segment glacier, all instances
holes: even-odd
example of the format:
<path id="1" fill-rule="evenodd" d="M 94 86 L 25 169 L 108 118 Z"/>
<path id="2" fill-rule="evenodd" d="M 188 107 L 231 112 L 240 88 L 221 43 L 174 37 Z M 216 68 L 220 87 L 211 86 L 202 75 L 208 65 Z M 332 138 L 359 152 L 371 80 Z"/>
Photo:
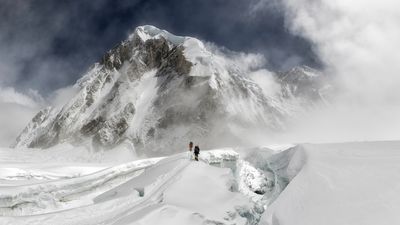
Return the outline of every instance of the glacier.
<path id="1" fill-rule="evenodd" d="M 165 157 L 143 159 L 110 166 L 106 163 L 96 163 L 90 162 L 74 167 L 59 154 L 56 160 L 63 161 L 70 166 L 60 166 L 59 172 L 67 171 L 71 168 L 75 168 L 75 173 L 75 177 L 65 177 L 59 176 L 38 178 L 29 176 L 22 177 L 16 170 L 14 176 L 8 169 L 18 167 L 19 162 L 11 162 L 10 158 L 15 157 L 9 149 L 1 149 L 0 161 L 6 160 L 0 168 L 0 178 L 8 181 L 8 185 L 0 185 L 0 223 L 5 224 L 64 224 L 98 224 L 139 224 L 150 220 L 154 224 L 158 224 L 160 215 L 172 223 L 217 224 L 231 223 L 244 224 L 257 224 L 264 210 L 263 202 L 246 193 L 239 183 L 243 183 L 249 190 L 259 185 L 260 173 L 250 176 L 252 172 L 257 170 L 249 162 L 245 165 L 237 152 L 232 149 L 224 149 L 205 151 L 201 153 L 200 162 L 192 161 L 188 156 L 187 152 Z M 36 167 L 40 166 L 41 153 L 37 151 Z M 13 183 L 15 176 L 20 180 L 26 178 L 24 183 Z M 46 175 L 44 168 L 35 171 L 39 174 Z M 245 171 L 233 168 L 246 167 Z M 80 174 L 76 172 L 82 170 Z M 253 195 L 258 195 L 251 191 Z"/>
<path id="2" fill-rule="evenodd" d="M 344 224 L 395 224 L 399 220 L 397 212 L 399 199 L 396 190 L 399 185 L 399 158 L 400 142 L 396 141 L 342 143 L 330 144 L 304 144 L 253 148 L 219 149 L 200 152 L 200 162 L 190 160 L 187 151 L 166 157 L 150 158 L 120 163 L 100 162 L 91 161 L 79 163 L 55 153 L 51 158 L 59 163 L 59 167 L 45 163 L 48 155 L 36 150 L 30 153 L 33 161 L 27 165 L 28 161 L 13 154 L 15 149 L 0 149 L 0 224 L 7 224 L 201 224 L 259 224 L 266 225 L 325 224 L 329 225 Z M 35 169 L 36 177 L 11 168 L 25 168 L 31 171 Z M 60 176 L 48 176 L 49 172 Z"/>

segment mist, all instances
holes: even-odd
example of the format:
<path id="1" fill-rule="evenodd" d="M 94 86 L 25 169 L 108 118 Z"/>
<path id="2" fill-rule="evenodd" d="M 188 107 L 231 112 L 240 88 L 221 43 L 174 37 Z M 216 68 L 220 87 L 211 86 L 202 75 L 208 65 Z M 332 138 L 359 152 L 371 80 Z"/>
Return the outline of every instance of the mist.
<path id="1" fill-rule="evenodd" d="M 12 88 L 0 88 L 0 126 L 1 124 L 0 133 L 0 147 L 7 147 L 11 145 L 15 140 L 15 139 L 41 107 L 45 105 L 44 101 L 41 97 L 37 92 L 31 90 L 26 94 L 21 93 Z"/>
<path id="2" fill-rule="evenodd" d="M 400 3 L 393 0 L 367 1 L 289 0 L 280 1 L 268 0 L 241 1 L 239 6 L 194 2 L 191 6 L 173 7 L 166 3 L 146 2 L 121 3 L 115 11 L 104 11 L 111 3 L 105 0 L 94 3 L 67 4 L 60 8 L 52 3 L 37 4 L 20 1 L 4 3 L 1 12 L 5 17 L 0 23 L 0 98 L 1 110 L 0 121 L 1 131 L 0 146 L 8 146 L 38 110 L 49 105 L 60 107 L 77 92 L 72 86 L 90 65 L 99 59 L 104 52 L 125 38 L 132 28 L 139 24 L 152 23 L 179 35 L 194 36 L 238 52 L 235 61 L 262 89 L 265 95 L 271 96 L 279 91 L 279 86 L 274 80 L 273 70 L 285 69 L 302 64 L 313 65 L 321 69 L 323 74 L 331 79 L 335 90 L 327 104 L 297 116 L 289 121 L 286 129 L 281 132 L 265 134 L 261 132 L 248 138 L 254 142 L 335 142 L 400 139 L 400 76 L 398 76 L 400 56 L 400 30 Z M 207 23 L 204 18 L 219 17 L 215 23 Z M 85 10 L 89 12 L 86 20 L 80 20 Z M 133 16 L 121 13 L 124 9 L 129 9 Z M 196 7 L 204 13 L 190 13 Z M 169 10 L 174 13 L 174 18 L 164 12 Z M 182 18 L 189 19 L 188 23 L 181 23 Z M 102 25 L 93 21 L 109 21 Z M 11 121 L 17 114 L 20 119 Z M 109 19 L 101 17 L 105 12 Z M 54 18 L 49 22 L 48 17 Z"/>
<path id="3" fill-rule="evenodd" d="M 313 110 L 291 122 L 290 127 L 284 135 L 275 138 L 280 141 L 305 142 L 332 142 L 386 140 L 400 139 L 400 77 L 397 73 L 400 69 L 400 41 L 400 2 L 391 0 L 378 1 L 349 1 L 343 0 L 335 1 L 321 0 L 315 1 L 295 0 L 286 0 L 284 3 L 286 19 L 286 26 L 294 33 L 300 35 L 314 43 L 315 50 L 325 66 L 323 73 L 334 79 L 335 91 L 331 100 L 327 106 Z"/>

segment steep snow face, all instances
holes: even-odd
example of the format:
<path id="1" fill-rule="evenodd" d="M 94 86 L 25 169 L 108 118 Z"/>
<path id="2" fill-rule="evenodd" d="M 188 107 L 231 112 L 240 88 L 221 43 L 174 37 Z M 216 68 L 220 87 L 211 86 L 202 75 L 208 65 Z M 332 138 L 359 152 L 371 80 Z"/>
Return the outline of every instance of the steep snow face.
<path id="1" fill-rule="evenodd" d="M 113 148 L 123 142 L 131 142 L 136 150 L 136 154 L 161 155 L 179 151 L 190 140 L 207 143 L 204 147 L 211 148 L 219 145 L 236 144 L 243 142 L 241 132 L 256 129 L 282 129 L 285 118 L 296 110 L 287 110 L 287 105 L 299 97 L 307 99 L 301 92 L 294 90 L 293 86 L 297 84 L 297 80 L 287 78 L 302 75 L 310 77 L 307 84 L 311 82 L 313 75 L 308 71 L 288 71 L 292 76 L 277 77 L 282 83 L 282 93 L 278 97 L 266 96 L 259 86 L 246 75 L 246 71 L 235 64 L 229 55 L 222 53 L 194 38 L 176 36 L 166 31 L 148 25 L 139 27 L 128 39 L 104 55 L 100 62 L 95 64 L 74 86 L 79 90 L 77 95 L 61 108 L 45 109 L 38 114 L 19 136 L 14 146 L 46 148 L 65 142 L 78 145 L 85 145 L 95 150 Z"/>
<path id="2" fill-rule="evenodd" d="M 306 159 L 298 173 L 272 205 L 267 209 L 260 224 L 265 225 L 308 225 L 313 224 L 336 225 L 340 224 L 363 225 L 379 224 L 384 225 L 399 224 L 400 218 L 398 212 L 400 208 L 400 198 L 398 194 L 400 185 L 400 141 L 387 142 L 371 142 L 328 144 L 313 144 L 302 145 L 303 152 Z M 290 168 L 298 168 L 294 162 Z M 299 160 L 291 161 L 300 162 Z"/>

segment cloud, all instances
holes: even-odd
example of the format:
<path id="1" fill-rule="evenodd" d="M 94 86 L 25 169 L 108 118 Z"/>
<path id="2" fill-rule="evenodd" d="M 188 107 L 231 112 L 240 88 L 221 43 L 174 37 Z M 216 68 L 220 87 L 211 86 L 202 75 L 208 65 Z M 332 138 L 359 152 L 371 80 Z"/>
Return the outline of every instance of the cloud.
<path id="1" fill-rule="evenodd" d="M 2 88 L 0 86 L 0 102 L 5 103 L 10 103 L 32 108 L 34 108 L 40 105 L 40 102 L 44 102 L 42 98 L 36 91 L 30 90 L 28 92 L 30 96 L 17 92 L 14 88 L 10 87 Z"/>
<path id="2" fill-rule="evenodd" d="M 188 2 L 173 0 L 160 1 L 156 0 L 124 0 L 116 2 L 112 0 L 86 1 L 66 1 L 38 0 L 28 1 L 16 0 L 0 2 L 0 13 L 3 17 L 0 21 L 0 85 L 5 86 L 12 86 L 19 90 L 30 88 L 40 90 L 41 94 L 46 95 L 59 88 L 73 84 L 85 71 L 90 65 L 99 60 L 105 52 L 126 38 L 128 33 L 136 26 L 144 24 L 154 24 L 179 35 L 195 36 L 203 40 L 210 41 L 235 51 L 252 52 L 262 54 L 268 59 L 267 66 L 274 69 L 284 69 L 300 64 L 319 65 L 309 42 L 303 38 L 293 35 L 283 27 L 283 12 L 277 0 L 264 1 L 258 0 L 219 1 L 215 2 L 200 0 L 195 0 Z"/>
<path id="3" fill-rule="evenodd" d="M 400 2 L 395 0 L 384 0 L 380 1 L 366 0 L 357 0 L 353 1 L 341 0 L 336 1 L 322 0 L 309 1 L 305 0 L 284 0 L 286 23 L 292 32 L 311 41 L 319 57 L 326 66 L 325 73 L 330 76 L 335 78 L 339 88 L 339 92 L 335 94 L 335 100 L 330 107 L 310 113 L 293 127 L 294 133 L 301 135 L 304 139 L 328 141 L 390 139 L 400 139 L 400 77 L 398 73 L 400 69 L 400 25 Z"/>
<path id="4" fill-rule="evenodd" d="M 0 3 L 0 13 L 2 17 L 0 24 L 0 85 L 5 86 L 12 86 L 19 90 L 30 88 L 40 90 L 40 93 L 45 95 L 59 88 L 75 82 L 87 68 L 99 58 L 107 49 L 111 47 L 106 45 L 101 48 L 97 47 L 98 42 L 96 41 L 95 34 L 91 33 L 90 24 L 79 21 L 78 17 L 81 17 L 84 10 L 88 13 L 85 16 L 89 17 L 103 1 L 96 1 L 96 4 L 90 3 L 62 3 L 50 1 L 25 1 L 18 0 L 14 1 L 5 1 Z"/>
<path id="5" fill-rule="evenodd" d="M 257 53 L 234 52 L 224 48 L 219 47 L 212 43 L 206 43 L 207 49 L 211 50 L 214 54 L 219 55 L 223 57 L 223 59 L 227 61 L 228 67 L 232 65 L 237 66 L 242 72 L 243 70 L 244 75 L 248 77 L 257 84 L 262 90 L 265 95 L 272 97 L 278 94 L 281 88 L 276 79 L 276 75 L 271 71 L 266 68 L 268 61 L 264 55 Z"/>
<path id="6" fill-rule="evenodd" d="M 13 88 L 9 87 L 5 88 L 0 88 L 0 128 L 0 147 L 7 147 L 11 145 L 17 136 L 24 128 L 27 124 L 43 105 L 44 101 L 37 92 L 30 90 L 25 94 L 18 92 Z"/>
<path id="7" fill-rule="evenodd" d="M 75 96 L 77 92 L 77 88 L 73 86 L 69 86 L 55 90 L 48 97 L 44 98 L 36 91 L 31 89 L 24 93 L 16 91 L 13 87 L 6 87 L 2 88 L 0 85 L 0 136 L 0 147 L 8 147 L 14 142 L 16 138 L 36 114 L 42 109 L 48 106 L 51 106 L 56 108 L 60 108 Z"/>
<path id="8" fill-rule="evenodd" d="M 68 87 L 61 88 L 53 92 L 48 98 L 49 105 L 53 106 L 51 107 L 59 108 L 63 106 L 74 97 L 75 97 L 78 92 L 79 91 L 77 87 L 73 86 L 66 86 Z"/>
<path id="9" fill-rule="evenodd" d="M 272 97 L 277 95 L 281 89 L 281 86 L 276 81 L 275 75 L 272 72 L 265 69 L 260 69 L 249 73 L 249 77 L 255 82 L 259 85 L 262 90 L 264 95 Z"/>
<path id="10" fill-rule="evenodd" d="M 268 63 L 268 62 L 264 55 L 260 54 L 249 53 L 237 52 L 230 52 L 230 54 L 224 57 L 232 57 L 232 64 L 237 66 L 243 70 L 250 79 L 257 83 L 262 90 L 265 96 L 269 96 L 271 97 L 276 96 L 281 89 L 281 85 L 277 83 L 276 76 L 273 72 L 269 70 L 265 67 Z"/>

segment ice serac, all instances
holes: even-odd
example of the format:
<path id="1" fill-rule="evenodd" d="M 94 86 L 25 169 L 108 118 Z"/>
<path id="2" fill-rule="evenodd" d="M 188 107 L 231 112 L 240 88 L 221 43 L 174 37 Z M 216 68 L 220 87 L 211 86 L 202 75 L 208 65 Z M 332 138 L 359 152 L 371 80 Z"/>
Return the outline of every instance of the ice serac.
<path id="1" fill-rule="evenodd" d="M 245 71 L 239 67 L 228 53 L 224 53 L 194 38 L 177 36 L 152 26 L 139 26 L 127 39 L 106 53 L 75 85 L 80 92 L 61 108 L 48 109 L 41 111 L 18 137 L 14 147 L 31 147 L 46 148 L 65 142 L 93 147 L 97 149 L 103 148 L 108 149 L 126 141 L 133 143 L 137 152 L 149 155 L 167 154 L 181 150 L 188 140 L 192 139 L 207 144 L 203 147 L 215 147 L 234 141 L 241 142 L 241 132 L 257 128 L 280 129 L 287 114 L 282 102 L 289 98 L 285 96 L 286 90 L 297 96 L 297 92 L 288 88 L 293 79 L 277 76 L 277 80 L 285 84 L 279 97 L 266 96 L 258 85 L 247 76 Z"/>

